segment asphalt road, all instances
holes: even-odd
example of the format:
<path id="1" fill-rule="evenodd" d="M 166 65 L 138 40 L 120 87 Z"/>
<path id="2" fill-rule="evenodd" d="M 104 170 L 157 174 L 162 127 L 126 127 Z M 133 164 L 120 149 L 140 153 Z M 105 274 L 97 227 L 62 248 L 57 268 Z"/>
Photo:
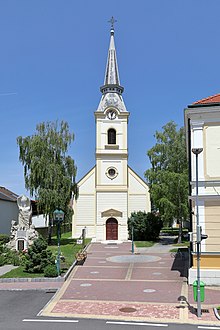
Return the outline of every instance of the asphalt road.
<path id="1" fill-rule="evenodd" d="M 49 318 L 36 316 L 52 297 L 54 293 L 41 291 L 31 291 L 0 291 L 0 329 L 3 330 L 67 330 L 131 330 L 138 330 L 145 329 L 149 330 L 158 329 L 181 330 L 208 329 L 220 329 L 220 326 L 216 327 L 204 326 L 200 327 L 197 325 L 171 324 L 136 322 L 129 322 L 106 320 L 59 318 Z"/>

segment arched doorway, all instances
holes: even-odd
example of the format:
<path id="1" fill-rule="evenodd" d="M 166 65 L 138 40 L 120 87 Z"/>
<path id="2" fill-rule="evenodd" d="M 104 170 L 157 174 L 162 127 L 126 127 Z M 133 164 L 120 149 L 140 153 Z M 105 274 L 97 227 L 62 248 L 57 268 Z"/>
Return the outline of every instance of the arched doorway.
<path id="1" fill-rule="evenodd" d="M 118 221 L 114 218 L 109 218 L 106 222 L 106 240 L 118 240 Z"/>

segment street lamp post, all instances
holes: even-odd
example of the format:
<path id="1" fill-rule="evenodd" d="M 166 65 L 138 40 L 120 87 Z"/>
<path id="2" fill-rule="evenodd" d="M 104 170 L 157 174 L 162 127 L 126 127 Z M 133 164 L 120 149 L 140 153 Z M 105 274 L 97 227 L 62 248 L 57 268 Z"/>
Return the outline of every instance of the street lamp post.
<path id="1" fill-rule="evenodd" d="M 194 155 L 195 153 L 196 159 L 196 234 L 197 240 L 196 238 L 197 252 L 197 317 L 201 317 L 201 299 L 200 280 L 200 257 L 201 251 L 200 253 L 201 245 L 201 229 L 199 223 L 199 214 L 198 195 L 198 156 L 203 150 L 203 148 L 193 148 L 192 151 Z"/>
<path id="2" fill-rule="evenodd" d="M 132 215 L 131 218 L 131 231 L 132 245 L 132 254 L 134 254 L 134 219 Z"/>
<path id="3" fill-rule="evenodd" d="M 60 275 L 60 225 L 62 222 L 64 218 L 64 212 L 62 210 L 56 209 L 53 214 L 54 214 L 54 221 L 57 225 L 57 230 L 58 246 L 58 252 L 56 261 L 57 273 L 59 277 Z"/>

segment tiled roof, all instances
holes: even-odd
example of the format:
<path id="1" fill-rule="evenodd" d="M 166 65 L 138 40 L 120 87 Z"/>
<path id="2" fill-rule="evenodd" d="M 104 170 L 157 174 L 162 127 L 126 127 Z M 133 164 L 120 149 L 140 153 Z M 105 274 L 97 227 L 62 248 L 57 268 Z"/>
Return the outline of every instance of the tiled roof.
<path id="1" fill-rule="evenodd" d="M 18 195 L 9 190 L 4 187 L 0 186 L 0 199 L 3 200 L 11 201 L 16 202 L 17 200 Z"/>
<path id="2" fill-rule="evenodd" d="M 220 103 L 220 94 L 215 94 L 217 95 L 210 96 L 206 98 L 200 100 L 193 103 L 193 105 L 206 104 L 211 104 Z"/>

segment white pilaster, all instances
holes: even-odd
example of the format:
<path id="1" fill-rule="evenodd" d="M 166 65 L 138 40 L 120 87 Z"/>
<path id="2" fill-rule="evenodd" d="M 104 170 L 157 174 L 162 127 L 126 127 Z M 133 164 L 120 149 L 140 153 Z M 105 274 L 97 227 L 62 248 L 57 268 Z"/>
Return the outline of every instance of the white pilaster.
<path id="1" fill-rule="evenodd" d="M 193 121 L 192 119 L 191 124 L 191 165 L 192 181 L 196 181 L 196 155 L 192 153 L 192 149 L 195 148 L 203 148 L 203 150 L 198 156 L 198 181 L 204 181 L 204 151 L 203 132 L 204 122 L 202 121 Z M 204 193 L 204 187 L 199 187 L 199 195 Z M 196 190 L 195 185 L 192 192 L 192 196 L 196 194 Z"/>

